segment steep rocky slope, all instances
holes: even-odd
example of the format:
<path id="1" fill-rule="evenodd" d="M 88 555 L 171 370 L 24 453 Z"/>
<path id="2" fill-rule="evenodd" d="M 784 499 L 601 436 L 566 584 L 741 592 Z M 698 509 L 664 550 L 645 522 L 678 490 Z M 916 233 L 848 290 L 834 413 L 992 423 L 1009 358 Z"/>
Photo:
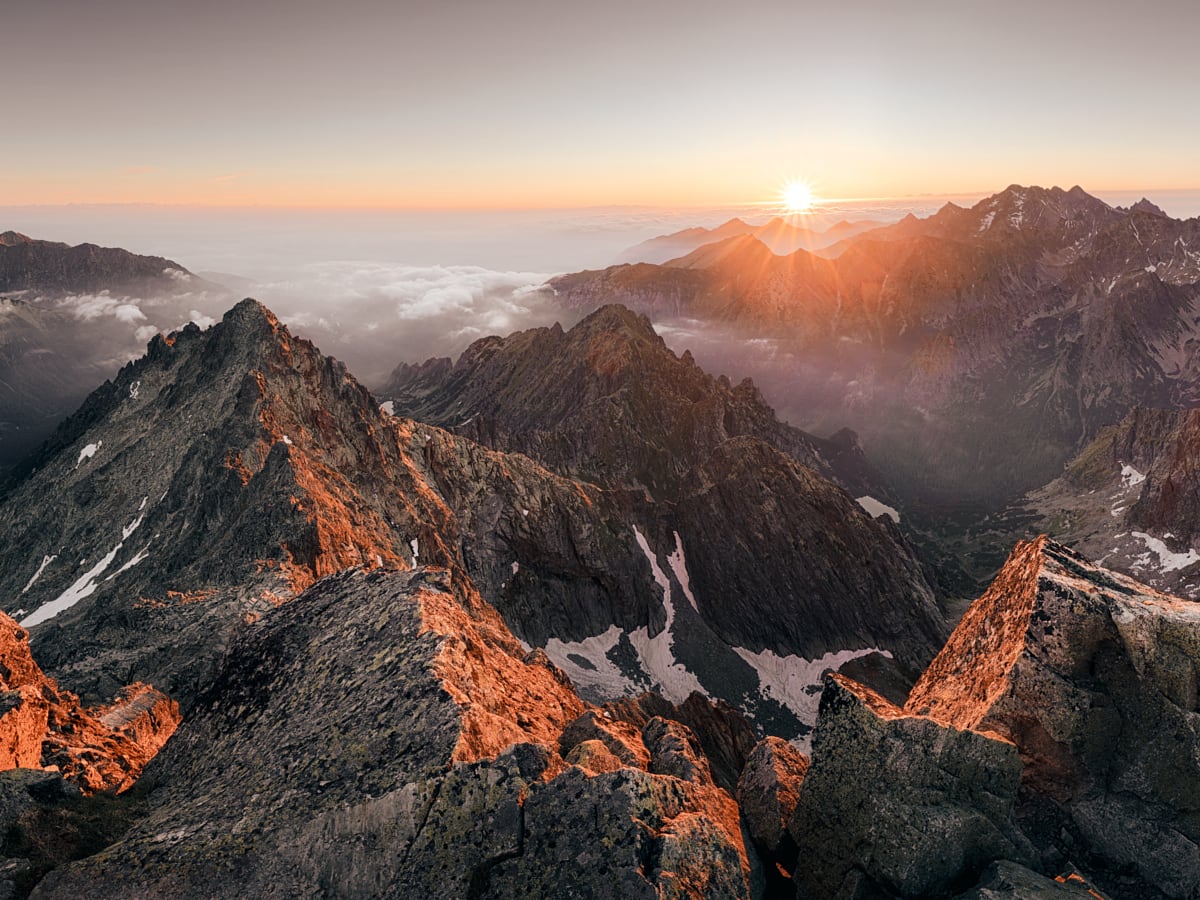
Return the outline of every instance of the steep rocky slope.
<path id="1" fill-rule="evenodd" d="M 381 392 L 395 411 L 438 424 L 499 449 L 523 452 L 561 473 L 593 481 L 624 496 L 630 518 L 669 559 L 657 569 L 682 624 L 678 653 L 692 671 L 703 657 L 724 670 L 723 679 L 745 680 L 744 664 L 752 665 L 770 697 L 811 725 L 821 669 L 842 664 L 872 647 L 885 652 L 883 664 L 911 680 L 926 662 L 922 647 L 940 646 L 943 625 L 924 571 L 878 497 L 888 495 L 848 431 L 824 441 L 780 423 L 749 380 L 735 387 L 670 352 L 644 316 L 615 305 L 597 311 L 569 331 L 547 327 L 478 341 L 455 363 L 443 359 L 399 368 Z M 613 641 L 602 626 L 574 638 L 604 637 L 606 654 Z M 576 677 L 588 680 L 567 658 L 555 658 Z M 602 670 L 591 650 L 571 648 Z M 531 636 L 534 640 L 564 635 L 552 631 Z"/>
<path id="2" fill-rule="evenodd" d="M 1200 608 L 1090 564 L 1061 545 L 1042 538 L 1018 546 L 988 592 L 969 609 L 947 644 L 912 691 L 904 709 L 954 728 L 992 731 L 1015 744 L 1022 761 L 1019 821 L 1047 861 L 1071 859 L 1086 867 L 1117 896 L 1191 897 L 1200 879 L 1200 831 L 1196 827 L 1200 798 L 1200 715 L 1197 711 L 1196 674 L 1200 666 Z"/>
<path id="3" fill-rule="evenodd" d="M 141 351 L 148 331 L 176 329 L 190 319 L 219 315 L 231 299 L 222 287 L 203 280 L 171 260 L 86 244 L 73 247 L 8 231 L 0 234 L 0 473 L 34 449 L 95 387 Z"/>
<path id="4" fill-rule="evenodd" d="M 499 454 L 462 437 L 386 414 L 340 365 L 289 333 L 262 306 L 246 300 L 206 333 L 193 326 L 151 342 L 147 357 L 122 369 L 13 474 L 0 513 L 4 606 L 34 631 L 34 650 L 55 676 L 93 702 L 105 702 L 130 678 L 152 681 L 187 706 L 236 631 L 319 578 L 349 566 L 443 565 L 468 576 L 519 637 L 549 654 L 595 702 L 654 689 L 680 704 L 694 691 L 725 700 L 789 737 L 802 734 L 815 716 L 815 689 L 823 669 L 878 649 L 914 678 L 941 640 L 941 618 L 923 575 L 888 521 L 873 521 L 848 496 L 768 445 L 732 443 L 697 470 L 673 520 L 643 497 L 555 476 L 523 456 Z M 733 535 L 723 562 L 701 554 L 692 573 L 686 552 L 718 528 Z M 773 527 L 778 516 L 811 519 L 789 534 Z M 758 563 L 765 548 L 780 561 L 768 571 Z M 853 553 L 855 566 L 839 566 L 840 553 Z"/>
<path id="5" fill-rule="evenodd" d="M 172 734 L 181 720 L 177 703 L 146 684 L 128 685 L 111 705 L 103 708 L 84 709 L 75 695 L 61 689 L 44 675 L 31 656 L 27 632 L 0 612 L 0 770 L 52 768 L 84 792 L 123 792 L 134 784 L 145 766 Z"/>
<path id="6" fill-rule="evenodd" d="M 1200 478 L 1195 461 L 1200 457 L 1200 411 L 1136 408 L 1118 424 L 1104 430 L 1074 458 L 1060 477 L 1028 496 L 1025 505 L 1033 515 L 1033 527 L 1048 532 L 1091 558 L 1102 559 L 1107 567 L 1131 575 L 1152 586 L 1193 600 L 1200 597 Z"/>
<path id="7" fill-rule="evenodd" d="M 471 345 L 458 360 L 432 359 L 418 365 L 401 364 L 377 393 L 393 403 L 395 412 L 456 431 L 495 448 L 525 453 L 555 470 L 608 485 L 644 488 L 656 497 L 671 498 L 688 483 L 693 468 L 704 462 L 721 442 L 739 436 L 758 438 L 860 496 L 873 492 L 888 500 L 887 490 L 862 453 L 853 434 L 845 431 L 825 440 L 780 422 L 749 378 L 734 386 L 726 377 L 715 378 L 696 366 L 689 352 L 678 357 L 668 349 L 647 318 L 619 305 L 602 307 L 565 333 L 559 326 L 484 338 Z"/>
<path id="8" fill-rule="evenodd" d="M 774 338 L 788 351 L 777 368 L 745 358 L 789 418 L 815 428 L 850 426 L 862 434 L 873 455 L 909 496 L 953 506 L 967 501 L 993 504 L 1050 480 L 1082 443 L 1138 405 L 1180 406 L 1200 397 L 1196 349 L 1200 344 L 1200 219 L 1176 221 L 1142 204 L 1128 210 L 1112 208 L 1080 190 L 1013 187 L 966 210 L 950 204 L 927 220 L 912 219 L 850 239 L 835 260 L 801 252 L 779 257 L 749 235 L 732 237 L 662 266 L 622 266 L 558 277 L 550 285 L 564 304 L 581 310 L 621 301 L 660 320 L 682 317 L 721 325 L 739 335 Z"/>

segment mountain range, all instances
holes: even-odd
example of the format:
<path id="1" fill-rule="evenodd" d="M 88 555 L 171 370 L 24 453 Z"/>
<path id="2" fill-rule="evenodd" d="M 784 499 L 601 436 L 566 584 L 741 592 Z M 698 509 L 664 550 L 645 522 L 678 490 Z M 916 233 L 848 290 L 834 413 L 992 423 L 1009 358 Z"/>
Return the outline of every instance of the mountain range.
<path id="1" fill-rule="evenodd" d="M 658 323 L 683 318 L 721 327 L 729 338 L 771 338 L 787 351 L 780 365 L 756 362 L 752 343 L 739 357 L 791 420 L 816 430 L 852 427 L 904 498 L 929 509 L 992 508 L 1052 479 L 1085 443 L 1136 406 L 1185 407 L 1200 399 L 1200 308 L 1200 219 L 1173 220 L 1148 201 L 1117 209 L 1081 191 L 1014 186 L 967 209 L 949 203 L 929 219 L 912 218 L 847 239 L 835 259 L 802 251 L 780 256 L 749 234 L 726 238 L 661 265 L 627 265 L 557 277 L 549 283 L 564 305 L 586 310 L 615 300 L 647 314 Z"/>
<path id="2" fill-rule="evenodd" d="M 253 299 L 237 303 L 207 328 L 195 323 L 157 333 L 0 480 L 0 892 L 31 897 L 392 896 L 463 897 L 1190 898 L 1200 880 L 1199 608 L 1192 603 L 1200 523 L 1194 463 L 1197 421 L 1188 406 L 1191 230 L 1146 203 L 1115 210 L 1081 192 L 1014 188 L 986 201 L 846 239 L 836 259 L 776 255 L 751 237 L 705 244 L 663 267 L 630 266 L 556 280 L 564 303 L 607 278 L 693 286 L 670 303 L 721 326 L 783 337 L 844 377 L 870 352 L 897 357 L 885 375 L 899 381 L 936 325 L 955 338 L 941 403 L 920 407 L 931 455 L 899 459 L 901 418 L 858 434 L 859 404 L 817 436 L 778 416 L 755 381 L 709 375 L 690 353 L 673 353 L 645 313 L 604 302 L 571 328 L 540 328 L 477 340 L 456 360 L 402 361 L 374 391 Z M 932 470 L 925 482 L 905 474 L 974 452 L 983 525 L 929 537 L 930 508 L 964 473 Z M 1112 380 L 1075 407 L 1003 392 L 1030 376 L 1023 362 Z M 872 301 L 848 280 L 830 282 L 845 310 L 821 325 L 819 295 L 787 293 L 868 271 L 881 277 Z M 1079 426 L 1072 440 L 1019 430 L 1032 403 Z M 993 476 L 972 426 L 1029 454 Z M 71 295 L 33 287 L 12 306 L 74 317 Z M 961 576 L 970 542 L 1002 560 L 978 592 Z M 1149 255 L 1179 248 L 1170 261 L 1115 260 L 1133 230 Z M 948 399 L 969 386 L 980 406 L 972 420 Z M 1067 463 L 1046 476 L 1024 466 L 1054 451 Z M 751 302 L 757 286 L 776 286 L 774 313 Z M 1112 343 L 1093 356 L 1072 345 L 1099 333 Z M 1118 273 L 1110 302 L 1087 280 Z M 839 344 L 822 357 L 815 327 Z"/>
<path id="3" fill-rule="evenodd" d="M 616 261 L 620 264 L 639 263 L 664 263 L 693 251 L 707 244 L 734 237 L 746 235 L 754 237 L 779 255 L 801 250 L 817 251 L 836 246 L 842 241 L 856 234 L 880 227 L 883 223 L 871 220 L 840 221 L 826 228 L 818 228 L 809 224 L 807 216 L 785 217 L 775 216 L 762 225 L 753 225 L 739 218 L 733 218 L 714 228 L 694 227 L 655 237 L 633 246 L 622 252 Z"/>
<path id="4" fill-rule="evenodd" d="M 149 334 L 182 326 L 188 320 L 220 315 L 229 302 L 228 291 L 195 275 L 173 260 L 134 254 L 122 249 L 36 240 L 11 230 L 0 235 L 0 473 L 28 454 L 96 387 L 142 350 Z"/>

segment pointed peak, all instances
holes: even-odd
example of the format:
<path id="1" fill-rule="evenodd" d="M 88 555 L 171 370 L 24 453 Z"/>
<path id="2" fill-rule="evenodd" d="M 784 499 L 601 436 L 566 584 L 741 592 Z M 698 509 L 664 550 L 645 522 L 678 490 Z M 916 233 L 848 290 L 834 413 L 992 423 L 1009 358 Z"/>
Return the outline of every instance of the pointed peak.
<path id="1" fill-rule="evenodd" d="M 1167 218 L 1168 214 L 1158 206 L 1144 197 L 1130 207 L 1130 212 L 1141 212 L 1160 217 Z"/>
<path id="2" fill-rule="evenodd" d="M 279 325 L 278 317 L 260 302 L 252 298 L 245 298 L 225 313 L 222 321 L 233 324 L 249 324 L 264 323 L 273 328 Z"/>
<path id="3" fill-rule="evenodd" d="M 620 303 L 613 303 L 601 307 L 570 329 L 567 335 L 579 335 L 598 332 L 620 332 L 634 337 L 658 342 L 659 338 L 647 316 L 633 311 Z"/>
<path id="4" fill-rule="evenodd" d="M 24 234 L 11 230 L 0 233 L 0 246 L 16 246 L 22 244 L 26 244 L 33 243 L 33 239 Z"/>

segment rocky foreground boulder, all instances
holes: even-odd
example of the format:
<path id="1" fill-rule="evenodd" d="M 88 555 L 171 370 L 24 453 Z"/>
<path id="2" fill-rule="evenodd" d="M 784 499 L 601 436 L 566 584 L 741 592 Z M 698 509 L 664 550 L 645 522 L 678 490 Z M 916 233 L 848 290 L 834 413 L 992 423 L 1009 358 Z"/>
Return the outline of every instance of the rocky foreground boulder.
<path id="1" fill-rule="evenodd" d="M 1012 818 L 1022 764 L 1015 745 L 999 737 L 943 725 L 927 717 L 909 715 L 874 692 L 840 675 L 827 678 L 814 739 L 812 764 L 805 776 L 788 830 L 797 848 L 794 880 L 814 898 L 872 896 L 871 892 L 908 898 L 942 896 L 972 884 L 988 864 L 998 859 L 1030 860 L 1031 849 Z"/>
<path id="2" fill-rule="evenodd" d="M 905 713 L 925 716 L 949 728 L 993 731 L 1017 746 L 1022 764 L 1018 819 L 1049 867 L 1068 859 L 1085 867 L 1103 887 L 1118 896 L 1193 898 L 1200 881 L 1200 715 L 1197 698 L 1200 668 L 1200 606 L 1157 592 L 1126 577 L 1095 566 L 1046 537 L 1019 545 L 987 592 L 967 612 L 947 644 L 910 693 Z"/>

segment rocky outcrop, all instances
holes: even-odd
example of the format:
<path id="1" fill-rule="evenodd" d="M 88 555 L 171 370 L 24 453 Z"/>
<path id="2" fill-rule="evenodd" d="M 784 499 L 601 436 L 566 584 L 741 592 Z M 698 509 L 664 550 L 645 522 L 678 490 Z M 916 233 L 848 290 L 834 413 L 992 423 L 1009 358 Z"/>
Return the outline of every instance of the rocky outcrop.
<path id="1" fill-rule="evenodd" d="M 439 570 L 421 568 L 411 572 L 349 570 L 322 580 L 245 632 L 181 730 L 150 767 L 149 815 L 118 843 L 91 858 L 51 873 L 34 895 L 57 896 L 86 888 L 90 896 L 208 897 L 220 892 L 279 897 L 325 892 L 340 896 L 516 897 L 585 891 L 647 897 L 748 897 L 748 867 L 733 800 L 701 777 L 703 758 L 676 745 L 683 726 L 658 719 L 648 731 L 655 756 L 677 770 L 682 759 L 697 767 L 694 779 L 647 772 L 651 752 L 605 771 L 565 763 L 558 753 L 577 737 L 609 734 L 605 717 L 579 718 L 584 706 L 552 670 L 527 656 L 498 619 Z M 628 740 L 642 745 L 641 735 L 626 725 Z"/>
<path id="2" fill-rule="evenodd" d="M 680 704 L 672 704 L 656 693 L 645 693 L 636 698 L 608 703 L 603 708 L 615 718 L 628 723 L 639 729 L 644 729 L 652 718 L 659 717 L 679 722 L 687 727 L 700 743 L 714 782 L 731 793 L 735 792 L 739 776 L 757 740 L 754 729 L 744 715 L 731 705 L 721 700 L 713 701 L 697 693 L 692 693 Z"/>
<path id="3" fill-rule="evenodd" d="M 19 768 L 51 768 L 88 793 L 107 791 L 118 793 L 130 788 L 181 721 L 178 705 L 164 694 L 143 683 L 129 686 L 115 703 L 106 708 L 84 709 L 75 695 L 61 689 L 41 672 L 31 655 L 26 631 L 0 612 L 0 751 L 0 770 Z"/>
<path id="4" fill-rule="evenodd" d="M 1023 760 L 1021 822 L 1049 860 L 1068 858 L 1083 864 L 1103 888 L 1119 895 L 1190 897 L 1200 879 L 1200 833 L 1196 825 L 1200 803 L 1200 716 L 1197 712 L 1197 672 L 1200 668 L 1200 608 L 1090 564 L 1068 549 L 1043 537 L 1018 546 L 988 591 L 972 605 L 942 651 L 912 691 L 905 709 L 953 727 L 991 730 L 1016 744 Z"/>
<path id="5" fill-rule="evenodd" d="M 788 742 L 769 735 L 757 745 L 747 759 L 737 785 L 737 798 L 740 810 L 755 843 L 768 859 L 794 854 L 786 828 L 794 813 L 803 781 L 809 767 L 809 758 Z"/>
<path id="6" fill-rule="evenodd" d="M 974 882 L 987 865 L 997 859 L 1029 860 L 1031 849 L 1012 821 L 1022 764 L 1015 745 L 997 736 L 947 726 L 923 716 L 910 715 L 873 692 L 839 675 L 827 678 L 813 744 L 812 761 L 799 792 L 799 799 L 788 829 L 799 850 L 793 875 L 798 885 L 818 897 L 867 896 L 873 891 L 909 898 L 943 895 Z"/>

